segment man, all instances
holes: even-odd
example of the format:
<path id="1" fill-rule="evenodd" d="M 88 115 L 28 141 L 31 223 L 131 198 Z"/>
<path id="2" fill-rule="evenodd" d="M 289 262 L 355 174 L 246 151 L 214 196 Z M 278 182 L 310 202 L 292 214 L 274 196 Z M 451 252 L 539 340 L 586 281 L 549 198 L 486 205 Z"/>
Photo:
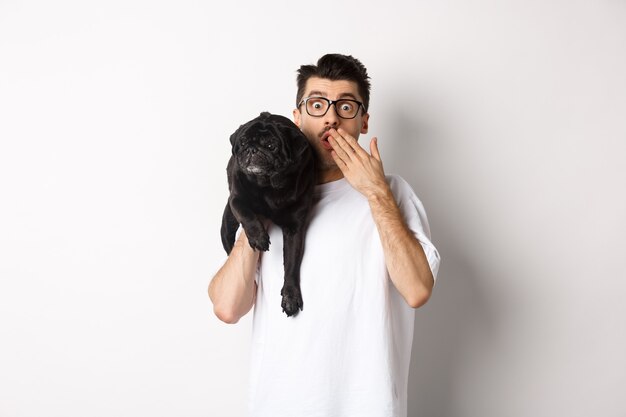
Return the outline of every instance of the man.
<path id="1" fill-rule="evenodd" d="M 305 133 L 317 155 L 319 173 L 311 219 L 307 232 L 301 270 L 301 287 L 305 309 L 290 319 L 282 313 L 280 292 L 283 282 L 282 235 L 280 229 L 271 224 L 267 227 L 271 242 L 270 250 L 261 254 L 251 249 L 243 231 L 226 262 L 211 281 L 209 292 L 216 316 L 228 323 L 235 323 L 254 306 L 249 412 L 256 417 L 406 417 L 407 386 L 414 322 L 414 310 L 429 299 L 439 265 L 439 255 L 432 243 L 424 208 L 407 183 L 398 176 L 385 176 L 375 137 L 369 143 L 369 153 L 358 144 L 359 135 L 368 132 L 370 78 L 360 61 L 350 56 L 330 54 L 320 58 L 316 65 L 305 65 L 299 69 L 296 108 L 293 112 L 295 124 Z"/>

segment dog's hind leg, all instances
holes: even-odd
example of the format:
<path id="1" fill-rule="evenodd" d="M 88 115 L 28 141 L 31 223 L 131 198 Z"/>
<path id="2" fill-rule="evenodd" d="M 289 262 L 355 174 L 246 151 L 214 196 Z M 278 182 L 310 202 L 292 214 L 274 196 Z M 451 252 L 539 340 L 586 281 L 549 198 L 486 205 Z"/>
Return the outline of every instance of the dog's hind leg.
<path id="1" fill-rule="evenodd" d="M 235 217 L 228 202 L 225 207 L 222 219 L 221 230 L 221 238 L 223 246 L 227 254 L 230 254 L 234 245 L 236 232 L 239 226 L 239 221 Z"/>
<path id="2" fill-rule="evenodd" d="M 281 291 L 282 299 L 281 305 L 284 312 L 289 316 L 293 316 L 303 309 L 303 301 L 300 286 L 300 268 L 304 251 L 304 241 L 305 233 L 303 229 L 298 230 L 294 232 L 283 227 L 283 251 L 285 275 L 284 278 L 284 285 Z"/>

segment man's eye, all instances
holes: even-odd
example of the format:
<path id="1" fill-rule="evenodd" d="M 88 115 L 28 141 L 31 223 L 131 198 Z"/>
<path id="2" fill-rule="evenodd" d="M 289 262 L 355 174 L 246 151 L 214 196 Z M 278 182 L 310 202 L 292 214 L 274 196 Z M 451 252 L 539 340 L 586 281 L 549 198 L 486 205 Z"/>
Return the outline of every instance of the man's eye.
<path id="1" fill-rule="evenodd" d="M 341 105 L 341 109 L 345 111 L 348 111 L 352 110 L 353 107 L 351 103 L 342 103 Z"/>
<path id="2" fill-rule="evenodd" d="M 324 108 L 323 107 L 323 106 L 321 102 L 315 102 L 312 104 L 313 108 L 318 109 Z"/>

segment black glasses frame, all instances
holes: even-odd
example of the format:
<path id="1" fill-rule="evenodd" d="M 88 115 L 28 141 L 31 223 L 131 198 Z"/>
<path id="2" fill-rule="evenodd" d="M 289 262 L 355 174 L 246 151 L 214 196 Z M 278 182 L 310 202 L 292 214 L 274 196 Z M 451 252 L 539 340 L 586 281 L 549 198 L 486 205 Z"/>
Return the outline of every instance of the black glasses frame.
<path id="1" fill-rule="evenodd" d="M 323 117 L 328 111 L 332 105 L 334 105 L 337 116 L 343 119 L 354 119 L 358 115 L 361 108 L 365 109 L 362 102 L 357 101 L 357 100 L 341 98 L 337 100 L 331 100 L 324 97 L 316 96 L 310 96 L 302 99 L 298 105 L 298 109 L 304 102 L 307 114 L 313 117 Z M 309 111 L 308 106 L 305 104 L 311 99 L 320 99 L 326 101 L 328 105 L 325 112 L 319 115 L 312 115 Z M 357 110 L 354 116 L 350 117 L 344 117 L 340 115 L 337 106 L 337 102 L 342 102 L 345 101 L 352 102 L 358 104 Z"/>

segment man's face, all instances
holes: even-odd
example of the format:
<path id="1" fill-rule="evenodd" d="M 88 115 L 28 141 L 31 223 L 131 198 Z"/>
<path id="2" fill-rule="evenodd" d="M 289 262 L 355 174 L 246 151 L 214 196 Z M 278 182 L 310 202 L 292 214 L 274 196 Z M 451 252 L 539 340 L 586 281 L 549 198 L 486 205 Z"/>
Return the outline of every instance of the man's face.
<path id="1" fill-rule="evenodd" d="M 341 172 L 331 156 L 332 148 L 327 140 L 329 128 L 341 128 L 358 140 L 360 133 L 367 134 L 369 114 L 364 114 L 361 107 L 354 119 L 345 119 L 338 116 L 334 105 L 331 105 L 326 114 L 320 117 L 315 117 L 308 114 L 304 103 L 298 109 L 293 110 L 294 122 L 306 136 L 313 147 L 318 159 L 318 167 L 321 176 L 320 182 L 328 182 L 343 177 Z M 357 85 L 354 81 L 340 80 L 331 80 L 316 77 L 312 77 L 307 81 L 303 98 L 314 96 L 335 100 L 342 98 L 356 100 L 362 103 L 362 98 L 359 94 Z"/>

